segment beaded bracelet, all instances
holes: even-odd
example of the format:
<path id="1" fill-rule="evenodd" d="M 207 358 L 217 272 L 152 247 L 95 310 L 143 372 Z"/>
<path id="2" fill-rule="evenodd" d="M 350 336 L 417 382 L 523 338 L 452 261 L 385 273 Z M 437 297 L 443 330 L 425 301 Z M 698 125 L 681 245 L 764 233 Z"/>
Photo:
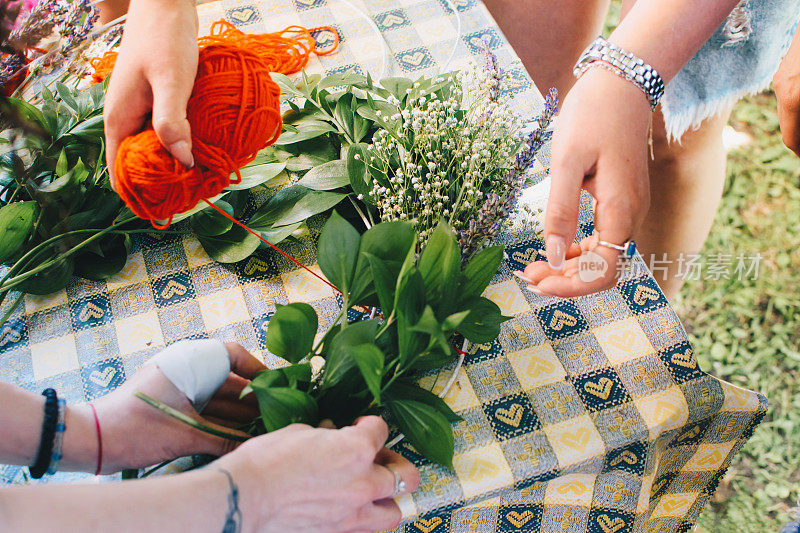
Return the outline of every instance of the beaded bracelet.
<path id="1" fill-rule="evenodd" d="M 600 36 L 583 52 L 573 70 L 575 77 L 580 78 L 586 71 L 595 66 L 603 68 L 633 83 L 643 91 L 654 111 L 664 93 L 665 87 L 662 77 L 654 68 L 635 55 L 612 43 Z"/>
<path id="2" fill-rule="evenodd" d="M 54 389 L 48 388 L 43 391 L 41 395 L 45 396 L 44 413 L 44 417 L 42 425 L 42 431 L 37 455 L 33 465 L 29 466 L 29 472 L 32 478 L 39 479 L 45 474 L 50 464 L 52 454 L 57 423 L 58 423 L 58 400 L 57 395 Z"/>
<path id="3" fill-rule="evenodd" d="M 56 473 L 60 462 L 63 456 L 63 444 L 64 434 L 66 427 L 65 423 L 66 411 L 66 402 L 62 399 L 58 399 L 58 417 L 56 427 L 52 452 L 47 474 L 52 475 Z"/>

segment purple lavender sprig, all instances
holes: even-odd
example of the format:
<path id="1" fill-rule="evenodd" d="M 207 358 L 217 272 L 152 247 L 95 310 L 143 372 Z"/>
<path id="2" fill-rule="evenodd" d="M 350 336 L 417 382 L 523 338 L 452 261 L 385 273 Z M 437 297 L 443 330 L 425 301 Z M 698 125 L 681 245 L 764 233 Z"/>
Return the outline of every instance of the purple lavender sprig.
<path id="1" fill-rule="evenodd" d="M 461 231 L 459 242 L 462 253 L 462 259 L 465 263 L 487 242 L 491 242 L 498 234 L 508 216 L 515 210 L 521 189 L 526 179 L 525 174 L 535 161 L 535 156 L 551 135 L 547 130 L 558 109 L 558 98 L 556 89 L 551 89 L 545 100 L 545 105 L 542 114 L 536 119 L 537 127 L 526 136 L 511 168 L 504 179 L 504 190 L 500 195 L 493 193 L 487 194 L 487 199 L 479 210 L 475 219 L 470 220 L 467 230 Z"/>
<path id="2" fill-rule="evenodd" d="M 479 48 L 481 49 L 484 59 L 484 67 L 489 74 L 491 79 L 489 83 L 488 91 L 490 101 L 496 103 L 499 101 L 501 88 L 501 81 L 504 73 L 502 69 L 499 65 L 497 57 L 489 50 L 489 44 L 488 39 L 484 38 L 480 40 Z"/>

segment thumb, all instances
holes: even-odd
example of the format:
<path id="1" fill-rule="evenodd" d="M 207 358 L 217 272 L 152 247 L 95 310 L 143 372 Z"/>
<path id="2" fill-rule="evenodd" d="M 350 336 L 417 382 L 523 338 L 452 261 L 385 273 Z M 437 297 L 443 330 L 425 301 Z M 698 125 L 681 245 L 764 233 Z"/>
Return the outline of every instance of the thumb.
<path id="1" fill-rule="evenodd" d="M 153 83 L 153 108 L 152 119 L 153 127 L 162 145 L 180 162 L 188 168 L 194 167 L 194 159 L 191 151 L 192 145 L 190 126 L 187 117 L 187 106 L 192 88 L 191 82 L 185 83 L 175 79 L 166 81 Z"/>
<path id="2" fill-rule="evenodd" d="M 584 174 L 580 167 L 570 163 L 566 158 L 559 161 L 555 159 L 551 166 L 551 187 L 546 209 L 544 230 L 548 263 L 553 270 L 563 270 L 567 248 L 574 239 L 576 233 L 579 210 L 579 200 Z"/>

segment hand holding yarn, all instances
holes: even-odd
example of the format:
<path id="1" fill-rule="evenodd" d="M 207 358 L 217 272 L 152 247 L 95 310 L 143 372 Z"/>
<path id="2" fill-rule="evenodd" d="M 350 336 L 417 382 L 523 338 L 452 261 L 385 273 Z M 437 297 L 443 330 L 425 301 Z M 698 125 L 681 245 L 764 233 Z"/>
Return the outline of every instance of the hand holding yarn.
<path id="1" fill-rule="evenodd" d="M 259 150 L 275 142 L 281 133 L 280 90 L 270 76 L 270 72 L 293 73 L 304 67 L 311 53 L 326 54 L 315 50 L 316 43 L 310 30 L 293 26 L 275 34 L 247 35 L 222 20 L 212 26 L 211 35 L 199 39 L 199 58 L 197 74 L 187 108 L 187 117 L 191 129 L 192 153 L 195 165 L 189 168 L 177 160 L 162 146 L 155 131 L 149 129 L 127 138 L 120 145 L 114 165 L 117 192 L 136 215 L 150 220 L 154 227 L 161 229 L 169 225 L 174 215 L 192 208 L 200 201 L 216 195 L 231 183 L 240 182 L 239 169 L 254 159 Z M 96 62 L 96 66 L 106 69 L 113 56 Z M 299 38 L 287 37 L 297 33 L 301 34 Z"/>

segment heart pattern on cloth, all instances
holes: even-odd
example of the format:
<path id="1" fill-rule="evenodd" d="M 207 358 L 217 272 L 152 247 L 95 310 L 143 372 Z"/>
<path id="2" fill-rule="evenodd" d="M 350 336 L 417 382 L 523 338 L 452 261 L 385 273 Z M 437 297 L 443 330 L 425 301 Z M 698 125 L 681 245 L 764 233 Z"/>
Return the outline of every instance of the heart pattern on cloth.
<path id="1" fill-rule="evenodd" d="M 576 480 L 574 480 L 557 487 L 556 490 L 559 494 L 564 495 L 571 493 L 581 495 L 587 491 L 588 487 L 583 483 Z"/>
<path id="2" fill-rule="evenodd" d="M 90 381 L 97 385 L 101 387 L 107 387 L 116 376 L 117 372 L 113 367 L 106 367 L 102 372 L 96 370 L 91 373 L 89 377 Z"/>
<path id="3" fill-rule="evenodd" d="M 651 489 L 651 496 L 652 496 L 659 493 L 669 481 L 669 479 L 665 478 L 654 484 Z"/>
<path id="4" fill-rule="evenodd" d="M 249 276 L 254 274 L 258 272 L 265 272 L 269 270 L 269 264 L 262 260 L 256 257 L 250 257 L 243 270 L 244 274 Z"/>
<path id="5" fill-rule="evenodd" d="M 416 66 L 420 66 L 427 56 L 423 51 L 418 51 L 413 54 L 405 54 L 403 57 L 403 61 L 412 65 Z"/>
<path id="6" fill-rule="evenodd" d="M 610 335 L 608 339 L 609 344 L 618 349 L 625 352 L 629 352 L 632 349 L 636 339 L 634 333 L 629 330 L 623 332 Z"/>
<path id="7" fill-rule="evenodd" d="M 244 23 L 250 20 L 256 12 L 251 8 L 240 8 L 242 9 L 233 10 L 229 12 L 229 16 L 237 21 Z"/>
<path id="8" fill-rule="evenodd" d="M 15 343 L 20 341 L 22 337 L 21 333 L 17 330 L 8 325 L 6 325 L 0 334 L 0 347 L 10 343 Z"/>
<path id="9" fill-rule="evenodd" d="M 87 303 L 81 311 L 78 316 L 81 321 L 85 322 L 91 319 L 99 319 L 103 317 L 105 313 L 100 307 L 95 304 L 91 302 L 87 302 Z"/>
<path id="10" fill-rule="evenodd" d="M 550 327 L 558 332 L 566 326 L 571 327 L 575 326 L 577 323 L 577 318 L 573 316 L 558 309 L 557 308 L 554 312 L 550 322 Z"/>
<path id="11" fill-rule="evenodd" d="M 177 295 L 182 296 L 186 294 L 188 290 L 186 286 L 174 280 L 169 280 L 165 287 L 161 292 L 161 297 L 165 299 L 169 299 Z"/>
<path id="12" fill-rule="evenodd" d="M 517 262 L 523 264 L 527 264 L 533 261 L 538 254 L 538 249 L 534 247 L 525 249 L 524 251 L 517 251 L 512 253 L 512 259 Z"/>
<path id="13" fill-rule="evenodd" d="M 298 2 L 302 4 L 307 6 L 311 6 L 315 4 L 317 0 L 295 0 Z"/>
<path id="14" fill-rule="evenodd" d="M 524 408 L 519 404 L 514 403 L 508 409 L 502 408 L 497 409 L 495 413 L 495 417 L 505 424 L 515 427 L 519 427 L 524 413 Z"/>
<path id="15" fill-rule="evenodd" d="M 403 17 L 391 13 L 385 16 L 381 22 L 381 25 L 388 28 L 397 25 L 401 25 L 407 22 Z"/>
<path id="16" fill-rule="evenodd" d="M 638 456 L 629 450 L 625 450 L 611 461 L 610 464 L 612 466 L 617 466 L 623 462 L 629 465 L 633 465 L 637 464 L 638 460 Z"/>
<path id="17" fill-rule="evenodd" d="M 608 399 L 615 383 L 610 379 L 606 377 L 602 377 L 596 382 L 589 381 L 584 384 L 584 388 L 587 392 L 604 400 Z"/>
<path id="18" fill-rule="evenodd" d="M 664 508 L 668 512 L 672 513 L 686 506 L 689 500 L 685 498 L 676 498 L 674 497 L 661 502 Z"/>
<path id="19" fill-rule="evenodd" d="M 622 518 L 618 517 L 611 518 L 608 514 L 603 514 L 598 516 L 597 521 L 604 533 L 616 533 L 626 526 L 626 522 Z"/>
<path id="20" fill-rule="evenodd" d="M 498 466 L 492 463 L 482 459 L 475 459 L 468 473 L 468 477 L 471 481 L 476 483 L 481 482 L 484 478 L 488 477 L 490 478 L 496 476 L 498 472 Z"/>
<path id="21" fill-rule="evenodd" d="M 512 511 L 507 514 L 506 517 L 509 522 L 516 527 L 522 527 L 527 523 L 535 516 L 534 513 L 529 510 L 525 510 L 522 514 L 516 511 Z"/>
<path id="22" fill-rule="evenodd" d="M 566 432 L 562 434 L 560 440 L 571 448 L 581 452 L 585 449 L 589 441 L 590 435 L 589 431 L 585 428 L 579 428 L 573 433 Z"/>
<path id="23" fill-rule="evenodd" d="M 687 349 L 684 353 L 677 352 L 671 356 L 671 360 L 674 364 L 688 368 L 693 369 L 697 368 L 697 362 L 694 356 L 694 353 L 692 349 Z"/>
<path id="24" fill-rule="evenodd" d="M 697 436 L 700 432 L 700 425 L 695 425 L 692 429 L 679 436 L 677 439 L 678 442 L 680 442 L 691 439 Z"/>
<path id="25" fill-rule="evenodd" d="M 423 533 L 431 533 L 439 526 L 443 523 L 442 518 L 438 517 L 434 517 L 430 519 L 420 519 L 414 522 L 414 526 Z"/>
<path id="26" fill-rule="evenodd" d="M 636 304 L 643 306 L 647 304 L 648 300 L 657 301 L 660 297 L 659 291 L 645 285 L 637 285 L 634 294 L 633 299 Z"/>

